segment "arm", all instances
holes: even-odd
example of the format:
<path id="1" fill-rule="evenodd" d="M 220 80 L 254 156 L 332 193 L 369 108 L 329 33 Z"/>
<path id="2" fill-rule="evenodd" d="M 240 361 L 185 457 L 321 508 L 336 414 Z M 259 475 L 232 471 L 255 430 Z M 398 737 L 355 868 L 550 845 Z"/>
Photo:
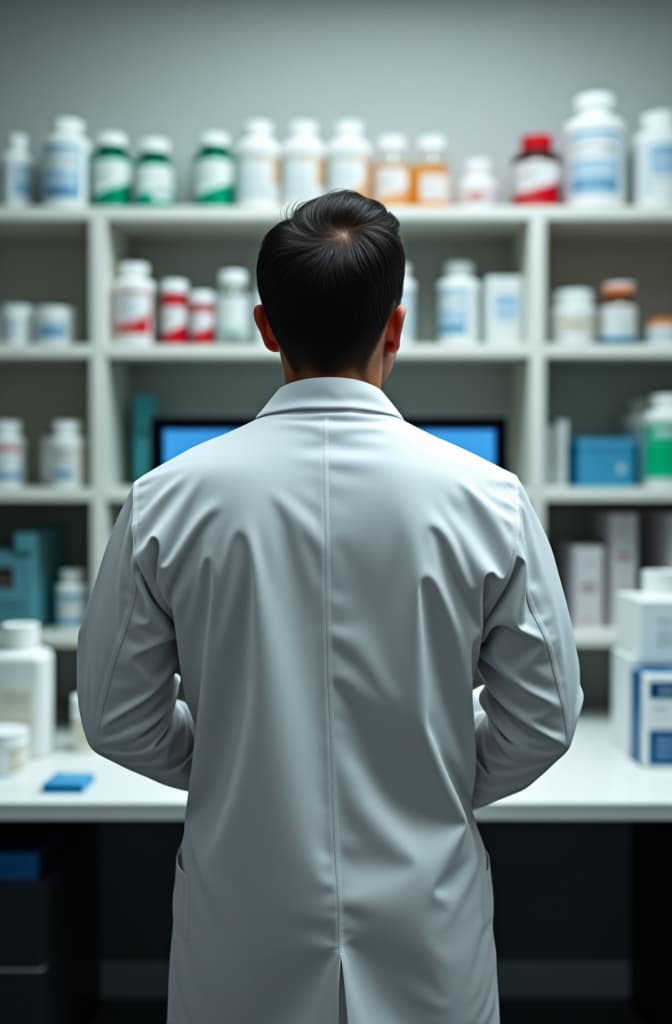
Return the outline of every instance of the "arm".
<path id="1" fill-rule="evenodd" d="M 188 789 L 193 745 L 193 720 L 187 704 L 176 698 L 180 683 L 173 679 L 179 668 L 173 621 L 167 609 L 160 603 L 138 561 L 133 530 L 135 487 L 133 487 L 117 519 L 104 554 L 79 634 L 77 657 L 77 685 L 83 729 L 92 748 L 110 760 L 157 781 L 182 789 Z"/>
<path id="2" fill-rule="evenodd" d="M 570 747 L 583 701 L 579 665 L 573 628 L 551 546 L 527 494 L 518 480 L 518 493 L 520 516 L 510 572 L 505 580 L 486 586 L 486 617 L 475 683 L 482 688 L 473 694 L 477 765 L 473 804 L 475 809 L 523 789 L 549 768 Z"/>

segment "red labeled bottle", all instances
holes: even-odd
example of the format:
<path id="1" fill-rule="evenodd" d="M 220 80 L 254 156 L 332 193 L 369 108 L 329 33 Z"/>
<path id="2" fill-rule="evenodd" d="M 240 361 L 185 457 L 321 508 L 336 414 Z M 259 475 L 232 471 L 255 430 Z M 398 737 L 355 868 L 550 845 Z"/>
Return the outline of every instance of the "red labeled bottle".
<path id="1" fill-rule="evenodd" d="M 562 166 L 560 157 L 552 150 L 553 141 L 551 135 L 540 133 L 524 135 L 521 141 L 521 152 L 513 158 L 512 179 L 512 202 L 517 203 L 557 203 L 561 201 L 562 179 Z"/>

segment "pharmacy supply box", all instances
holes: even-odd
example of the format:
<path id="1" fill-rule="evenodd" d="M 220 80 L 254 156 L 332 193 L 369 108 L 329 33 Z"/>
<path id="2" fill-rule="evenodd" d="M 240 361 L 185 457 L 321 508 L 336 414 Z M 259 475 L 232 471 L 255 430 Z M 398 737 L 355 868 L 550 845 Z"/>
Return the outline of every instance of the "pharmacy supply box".
<path id="1" fill-rule="evenodd" d="M 620 648 L 612 648 L 610 652 L 609 693 L 609 719 L 614 741 L 621 750 L 642 764 L 672 766 L 672 661 L 667 665 L 654 665 L 642 662 Z"/>
<path id="2" fill-rule="evenodd" d="M 569 612 L 574 626 L 591 626 L 604 624 L 605 578 L 605 544 L 597 542 L 579 541 L 577 542 L 564 542 L 560 549 L 559 567 Z"/>
<path id="3" fill-rule="evenodd" d="M 640 514 L 637 510 L 619 511 L 598 511 L 594 517 L 597 536 L 606 546 L 605 576 L 605 623 L 613 623 L 615 616 L 615 595 L 619 590 L 637 588 L 641 558 L 640 551 Z"/>
<path id="4" fill-rule="evenodd" d="M 628 485 L 637 482 L 637 439 L 631 435 L 584 435 L 575 437 L 572 443 L 572 482 L 576 484 L 595 485 Z"/>
<path id="5" fill-rule="evenodd" d="M 672 664 L 672 592 L 634 589 L 619 591 L 616 595 L 616 620 L 617 646 L 638 661 L 649 664 Z"/>

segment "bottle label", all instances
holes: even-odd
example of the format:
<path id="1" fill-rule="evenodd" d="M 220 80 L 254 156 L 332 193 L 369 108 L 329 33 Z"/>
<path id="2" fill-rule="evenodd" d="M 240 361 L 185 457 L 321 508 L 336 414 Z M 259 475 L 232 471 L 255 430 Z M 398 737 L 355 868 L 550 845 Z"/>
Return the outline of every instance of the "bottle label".
<path id="1" fill-rule="evenodd" d="M 668 176 L 672 179 L 672 143 L 653 144 L 649 151 L 650 173 Z"/>
<path id="2" fill-rule="evenodd" d="M 619 129 L 605 126 L 579 130 L 569 134 L 568 187 L 569 195 L 584 195 L 592 193 L 617 197 L 622 192 L 622 137 Z"/>
<path id="3" fill-rule="evenodd" d="M 43 178 L 43 199 L 77 199 L 81 197 L 81 190 L 82 184 L 80 174 L 81 153 L 78 145 L 56 142 L 46 144 Z"/>
<path id="4" fill-rule="evenodd" d="M 376 167 L 375 176 L 375 194 L 379 201 L 387 202 L 402 201 L 410 199 L 410 172 L 408 166 L 401 164 L 382 164 Z"/>
<path id="5" fill-rule="evenodd" d="M 461 288 L 449 288 L 442 292 L 439 299 L 438 310 L 438 333 L 440 338 L 446 337 L 466 340 L 475 337 L 473 318 L 471 314 L 472 296 L 468 290 Z"/>
<path id="6" fill-rule="evenodd" d="M 245 156 L 240 160 L 239 172 L 238 197 L 240 201 L 268 201 L 277 202 L 279 198 L 278 187 L 277 162 L 276 158 L 268 156 L 259 157 Z"/>
<path id="7" fill-rule="evenodd" d="M 351 157 L 335 156 L 330 159 L 328 173 L 328 189 L 348 189 L 365 194 L 368 190 L 369 172 L 369 159 L 365 156 L 355 156 Z"/>
<path id="8" fill-rule="evenodd" d="M 174 194 L 174 170 L 170 162 L 140 161 L 137 169 L 136 188 L 136 197 L 138 202 L 161 203 L 173 202 Z"/>
<path id="9" fill-rule="evenodd" d="M 600 327 L 600 336 L 603 341 L 636 341 L 639 333 L 639 312 L 637 303 L 625 299 L 605 302 L 600 305 L 599 315 Z"/>
<path id="10" fill-rule="evenodd" d="M 132 180 L 132 169 L 130 160 L 122 156 L 108 155 L 96 157 L 93 162 L 92 175 L 92 189 L 93 199 L 99 201 L 104 200 L 112 194 L 128 191 L 130 199 L 130 191 Z"/>
<path id="11" fill-rule="evenodd" d="M 672 421 L 668 422 L 652 423 L 645 424 L 645 475 L 650 478 L 672 478 Z"/>
<path id="12" fill-rule="evenodd" d="M 193 341 L 214 341 L 215 335 L 215 314 L 214 307 L 209 307 L 203 306 L 194 308 L 190 311 L 189 320 L 189 338 Z"/>
<path id="13" fill-rule="evenodd" d="M 231 195 L 227 197 L 232 200 L 232 192 L 234 180 L 234 169 L 232 159 L 226 155 L 212 155 L 198 157 L 195 164 L 194 184 L 195 200 L 200 201 L 206 201 L 222 192 L 231 191 Z"/>
<path id="14" fill-rule="evenodd" d="M 153 311 L 153 296 L 151 292 L 135 288 L 119 288 L 116 292 L 114 298 L 114 317 L 113 330 L 115 335 L 121 337 L 139 335 L 153 337 L 154 332 Z"/>
<path id="15" fill-rule="evenodd" d="M 318 156 L 290 156 L 285 159 L 283 188 L 285 200 L 303 200 L 313 198 L 322 193 L 324 189 L 323 174 L 323 161 Z"/>
<path id="16" fill-rule="evenodd" d="M 19 442 L 0 442 L 0 483 L 15 482 L 22 483 L 25 479 L 25 452 L 24 445 Z"/>
<path id="17" fill-rule="evenodd" d="M 418 203 L 429 203 L 450 202 L 451 176 L 448 168 L 440 169 L 424 169 L 418 172 L 416 186 Z"/>
<path id="18" fill-rule="evenodd" d="M 165 341 L 186 341 L 188 336 L 188 310 L 186 302 L 162 301 L 160 308 L 160 340 Z"/>
<path id="19" fill-rule="evenodd" d="M 220 296 L 218 311 L 218 336 L 221 340 L 238 341 L 249 340 L 251 336 L 253 323 L 252 318 L 252 301 L 248 292 L 235 295 L 224 295 Z"/>
<path id="20" fill-rule="evenodd" d="M 513 179 L 513 200 L 519 202 L 525 201 L 556 202 L 560 201 L 561 175 L 561 167 L 558 160 L 542 156 L 531 156 L 517 161 L 514 166 Z"/>
<path id="21" fill-rule="evenodd" d="M 68 443 L 62 443 L 52 436 L 50 450 L 50 478 L 53 483 L 65 482 L 72 483 L 82 483 L 82 447 L 80 443 L 75 447 Z"/>
<path id="22" fill-rule="evenodd" d="M 28 203 L 31 198 L 31 165 L 26 162 L 7 162 L 6 167 L 5 192 L 5 200 L 8 204 L 15 203 Z"/>
<path id="23" fill-rule="evenodd" d="M 519 313 L 519 303 L 516 295 L 503 293 L 494 297 L 493 309 L 495 320 L 509 324 L 516 321 Z"/>

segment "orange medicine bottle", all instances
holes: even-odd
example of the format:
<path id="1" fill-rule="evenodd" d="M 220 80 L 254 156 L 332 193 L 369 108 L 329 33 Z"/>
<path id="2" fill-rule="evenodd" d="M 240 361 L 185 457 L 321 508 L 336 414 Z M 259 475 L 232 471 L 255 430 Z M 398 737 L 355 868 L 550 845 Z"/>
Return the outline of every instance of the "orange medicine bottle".
<path id="1" fill-rule="evenodd" d="M 444 206 L 450 203 L 452 198 L 452 175 L 450 166 L 447 160 L 447 140 L 445 135 L 439 132 L 428 132 L 419 136 L 416 143 L 418 159 L 413 169 L 413 202 L 428 206 Z"/>
<path id="2" fill-rule="evenodd" d="M 373 181 L 374 198 L 385 204 L 408 203 L 412 198 L 412 190 L 411 171 L 407 157 L 408 144 L 406 136 L 402 133 L 391 132 L 380 135 L 377 142 L 378 158 L 374 166 Z"/>

